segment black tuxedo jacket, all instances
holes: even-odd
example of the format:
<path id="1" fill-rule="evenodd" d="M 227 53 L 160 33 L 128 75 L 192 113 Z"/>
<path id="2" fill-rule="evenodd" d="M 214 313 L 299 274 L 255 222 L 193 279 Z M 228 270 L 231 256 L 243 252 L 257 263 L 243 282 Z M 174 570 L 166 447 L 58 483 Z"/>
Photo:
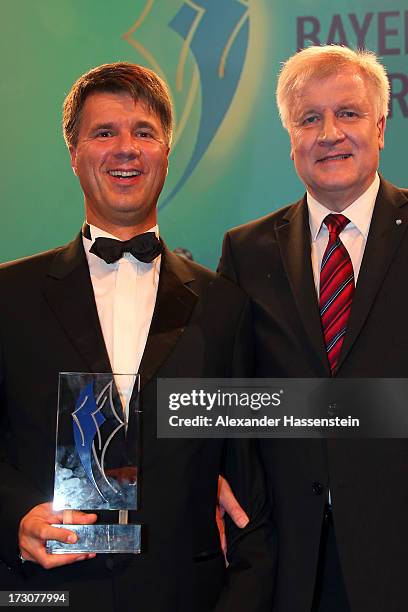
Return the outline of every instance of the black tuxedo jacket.
<path id="1" fill-rule="evenodd" d="M 22 516 L 36 504 L 52 500 L 54 461 L 58 371 L 107 372 L 111 370 L 100 326 L 81 236 L 71 243 L 57 250 L 1 266 L 0 343 L 1 418 L 0 506 L 0 588 L 70 590 L 72 610 L 80 612 L 93 608 L 99 612 L 127 611 L 188 612 L 216 610 L 268 610 L 271 566 L 264 499 L 262 495 L 262 476 L 251 449 L 245 444 L 226 444 L 220 440 L 176 440 L 156 439 L 156 377 L 224 377 L 246 375 L 251 362 L 247 299 L 234 285 L 196 264 L 182 259 L 165 249 L 163 254 L 157 298 L 150 331 L 140 368 L 143 408 L 141 510 L 130 514 L 130 521 L 143 524 L 142 553 L 138 555 L 98 555 L 95 559 L 47 571 L 32 563 L 20 564 L 17 560 L 17 529 Z M 230 535 L 231 571 L 226 572 L 215 519 L 218 474 L 224 470 L 235 483 L 244 502 L 251 505 L 252 522 L 242 535 L 238 529 Z M 101 523 L 110 519 L 101 515 Z"/>
<path id="2" fill-rule="evenodd" d="M 403 439 L 385 440 L 335 440 L 322 441 L 273 439 L 260 441 L 278 539 L 278 567 L 273 612 L 310 612 L 314 589 L 322 521 L 328 486 L 332 494 L 334 522 L 340 559 L 352 612 L 401 612 L 407 609 L 406 554 L 408 547 L 408 441 Z M 293 205 L 227 233 L 219 271 L 240 285 L 252 299 L 256 347 L 256 376 L 261 377 L 329 377 L 330 373 L 321 326 L 311 264 L 309 227 L 307 206 L 305 198 Z M 339 364 L 338 377 L 408 377 L 408 285 L 406 281 L 408 265 L 408 190 L 401 190 L 382 179 L 376 202 Z"/>

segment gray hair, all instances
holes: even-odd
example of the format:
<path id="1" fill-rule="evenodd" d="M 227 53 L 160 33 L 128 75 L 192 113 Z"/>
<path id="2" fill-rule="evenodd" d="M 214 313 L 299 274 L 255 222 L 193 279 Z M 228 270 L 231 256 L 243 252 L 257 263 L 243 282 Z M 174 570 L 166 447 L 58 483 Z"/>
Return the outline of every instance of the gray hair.
<path id="1" fill-rule="evenodd" d="M 323 79 L 339 72 L 345 68 L 351 67 L 360 72 L 373 89 L 379 119 L 388 115 L 388 111 L 390 95 L 390 87 L 385 68 L 374 53 L 366 50 L 355 50 L 339 45 L 326 45 L 324 46 L 312 46 L 302 50 L 290 57 L 283 65 L 279 75 L 276 94 L 278 108 L 282 123 L 287 130 L 290 126 L 291 112 L 296 96 L 308 80 L 317 77 Z"/>

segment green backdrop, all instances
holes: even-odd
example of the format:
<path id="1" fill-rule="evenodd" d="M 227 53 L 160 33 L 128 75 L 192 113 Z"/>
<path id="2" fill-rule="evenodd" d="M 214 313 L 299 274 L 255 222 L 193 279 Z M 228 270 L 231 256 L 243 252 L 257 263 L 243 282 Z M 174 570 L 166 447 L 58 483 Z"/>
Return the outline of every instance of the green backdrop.
<path id="1" fill-rule="evenodd" d="M 289 3 L 276 0 L 120 0 L 1 0 L 1 161 L 2 165 L 0 262 L 63 244 L 75 235 L 83 219 L 82 195 L 71 169 L 60 127 L 61 106 L 65 94 L 79 74 L 100 63 L 123 60 L 141 63 L 158 71 L 170 85 L 177 116 L 176 133 L 168 180 L 160 201 L 160 230 L 170 246 L 190 249 L 195 259 L 214 268 L 219 256 L 223 232 L 228 228 L 267 213 L 298 198 L 304 192 L 290 162 L 288 138 L 279 121 L 274 99 L 276 76 L 281 62 L 303 45 L 331 42 L 367 47 L 380 54 L 390 74 L 392 89 L 392 115 L 388 121 L 381 169 L 387 178 L 406 187 L 408 107 L 408 13 L 405 0 L 339 0 L 332 8 L 326 1 L 293 0 Z"/>

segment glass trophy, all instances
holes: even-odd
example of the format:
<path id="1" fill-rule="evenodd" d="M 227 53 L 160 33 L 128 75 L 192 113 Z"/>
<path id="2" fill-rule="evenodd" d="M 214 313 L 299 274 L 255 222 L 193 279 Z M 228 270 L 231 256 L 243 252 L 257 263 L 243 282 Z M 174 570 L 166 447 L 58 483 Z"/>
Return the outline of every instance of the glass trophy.
<path id="1" fill-rule="evenodd" d="M 54 540 L 46 541 L 47 552 L 54 554 L 71 553 L 140 553 L 140 525 L 128 523 L 128 510 L 137 510 L 140 449 L 140 408 L 139 401 L 140 379 L 139 375 L 103 373 L 59 373 L 58 411 L 53 510 L 63 512 L 63 523 L 52 526 L 66 528 L 76 533 L 78 538 L 74 545 Z M 100 510 L 117 511 L 116 522 L 106 524 L 72 525 L 73 509 L 96 513 Z"/>

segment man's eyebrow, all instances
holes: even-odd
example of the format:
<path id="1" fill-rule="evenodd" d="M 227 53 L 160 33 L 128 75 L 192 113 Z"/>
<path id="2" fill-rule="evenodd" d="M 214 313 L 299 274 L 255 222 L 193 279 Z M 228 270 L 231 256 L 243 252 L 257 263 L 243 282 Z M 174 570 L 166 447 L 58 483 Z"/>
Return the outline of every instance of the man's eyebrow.
<path id="1" fill-rule="evenodd" d="M 107 130 L 109 129 L 113 129 L 115 125 L 114 123 L 110 122 L 105 122 L 103 123 L 96 124 L 92 126 L 91 127 L 91 131 L 95 131 L 103 129 Z"/>
<path id="2" fill-rule="evenodd" d="M 306 107 L 306 108 L 301 110 L 300 115 L 301 116 L 312 113 L 318 113 L 322 111 L 317 108 L 318 107 L 314 107 L 310 106 L 312 107 Z"/>
<path id="3" fill-rule="evenodd" d="M 113 122 L 102 122 L 104 123 L 99 123 L 92 126 L 91 127 L 91 131 L 97 131 L 102 129 L 106 129 L 106 130 L 115 128 L 116 124 Z M 156 129 L 153 123 L 150 122 L 145 120 L 135 121 L 134 127 L 138 128 L 139 129 L 141 128 L 153 130 L 155 131 Z"/>
<path id="4" fill-rule="evenodd" d="M 295 121 L 299 121 L 303 120 L 306 116 L 313 114 L 319 114 L 321 111 L 314 107 L 307 107 L 304 109 L 295 109 L 292 114 L 294 122 Z"/>
<path id="5" fill-rule="evenodd" d="M 147 128 L 153 130 L 155 130 L 156 129 L 154 125 L 150 122 L 145 120 L 135 121 L 135 127 L 140 128 Z"/>
<path id="6" fill-rule="evenodd" d="M 346 99 L 343 101 L 341 101 L 334 106 L 336 110 L 348 108 L 361 108 L 361 101 L 354 99 Z M 312 106 L 308 107 L 306 106 L 303 108 L 295 109 L 295 113 L 300 117 L 302 117 L 308 114 L 320 113 L 324 111 L 324 109 L 318 107 Z"/>

